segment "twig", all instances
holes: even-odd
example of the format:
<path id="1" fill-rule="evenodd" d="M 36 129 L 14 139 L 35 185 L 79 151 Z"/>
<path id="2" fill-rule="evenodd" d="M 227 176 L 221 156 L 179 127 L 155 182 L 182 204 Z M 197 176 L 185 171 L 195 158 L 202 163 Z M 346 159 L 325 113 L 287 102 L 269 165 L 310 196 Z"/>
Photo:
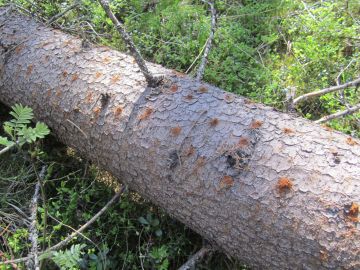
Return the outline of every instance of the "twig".
<path id="1" fill-rule="evenodd" d="M 25 223 L 27 225 L 31 224 L 30 223 L 28 219 L 28 217 L 20 208 L 13 204 L 9 202 L 6 202 L 6 204 L 7 204 L 15 209 L 23 218 L 22 221 L 23 219 L 23 223 Z"/>
<path id="2" fill-rule="evenodd" d="M 198 262 L 204 258 L 208 253 L 212 252 L 212 249 L 208 247 L 202 247 L 199 251 L 189 258 L 190 259 L 177 270 L 187 270 L 194 269 L 194 268 Z"/>
<path id="3" fill-rule="evenodd" d="M 202 80 L 206 64 L 207 64 L 207 60 L 210 50 L 211 50 L 212 42 L 214 38 L 215 31 L 216 25 L 216 10 L 214 4 L 215 0 L 213 2 L 202 0 L 204 2 L 210 5 L 211 11 L 211 25 L 210 34 L 206 44 L 205 50 L 199 68 L 197 72 L 196 79 L 198 80 Z"/>
<path id="4" fill-rule="evenodd" d="M 32 258 L 28 256 L 29 257 L 24 257 L 16 259 L 4 261 L 0 262 L 0 265 L 15 264 L 28 261 L 28 260 Z"/>
<path id="5" fill-rule="evenodd" d="M 47 166 L 43 166 L 41 171 L 39 175 L 38 173 L 34 162 L 32 159 L 32 167 L 37 179 L 39 184 L 40 184 L 40 188 L 42 200 L 43 209 L 44 213 L 44 217 L 43 234 L 43 248 L 45 248 L 46 242 L 46 236 L 47 218 L 47 212 L 46 197 L 44 188 L 43 184 L 44 176 L 45 178 L 45 173 Z M 41 269 L 41 264 L 40 267 Z"/>
<path id="6" fill-rule="evenodd" d="M 0 232 L 0 237 L 3 237 L 1 236 L 7 232 L 9 232 L 8 229 L 10 227 L 11 223 L 9 223 L 5 228 L 1 228 L 2 230 L 1 234 Z M 1 249 L 0 251 L 0 257 L 1 255 Z"/>
<path id="7" fill-rule="evenodd" d="M 345 68 L 341 70 L 337 77 L 335 81 L 337 85 L 340 85 L 340 77 L 351 65 L 355 60 L 356 63 L 356 60 L 354 59 L 352 59 Z"/>
<path id="8" fill-rule="evenodd" d="M 126 248 L 125 259 L 124 257 L 123 262 L 121 270 L 124 270 L 124 268 L 126 264 L 129 250 L 128 235 L 127 231 L 125 231 L 125 235 L 126 241 L 125 239 L 126 244 Z"/>
<path id="9" fill-rule="evenodd" d="M 29 255 L 32 258 L 27 261 L 27 269 L 31 270 L 36 269 L 34 270 L 38 270 L 40 269 L 39 265 L 38 252 L 38 239 L 37 220 L 36 216 L 37 218 L 38 203 L 40 186 L 41 184 L 39 179 L 35 185 L 35 189 L 34 194 L 32 200 L 30 204 L 30 211 L 31 213 L 30 217 L 29 234 L 29 238 L 31 242 L 31 249 Z M 46 166 L 44 166 L 42 170 L 44 170 Z"/>
<path id="10" fill-rule="evenodd" d="M 34 161 L 32 159 L 32 165 L 33 169 L 38 181 L 37 183 L 40 185 L 40 189 L 42 202 L 44 214 L 43 235 L 43 248 L 47 247 L 46 246 L 46 237 L 47 221 L 47 217 L 48 213 L 46 201 L 46 195 L 44 187 L 43 180 L 44 180 L 47 167 L 47 166 L 44 165 L 41 170 L 39 174 L 38 173 L 36 169 Z M 43 262 L 41 260 L 39 268 L 41 269 L 42 268 L 42 264 Z"/>
<path id="11" fill-rule="evenodd" d="M 200 57 L 202 54 L 207 44 L 208 40 L 207 38 L 207 40 L 203 46 L 201 50 L 192 63 L 185 72 L 187 74 L 189 72 L 196 62 Z"/>
<path id="12" fill-rule="evenodd" d="M 108 203 L 96 214 L 86 223 L 80 227 L 80 228 L 69 235 L 62 241 L 51 247 L 47 249 L 39 254 L 40 255 L 53 251 L 61 249 L 63 247 L 69 243 L 74 237 L 78 235 L 82 235 L 82 232 L 86 229 L 93 223 L 116 201 L 125 190 L 127 186 L 123 186 L 120 191 L 116 193 Z M 0 262 L 0 265 L 4 265 L 8 264 L 24 262 L 32 258 L 32 256 L 31 255 L 26 257 L 20 258 L 14 260 L 10 260 L 2 262 Z"/>
<path id="13" fill-rule="evenodd" d="M 61 225 L 70 229 L 73 231 L 76 231 L 76 229 L 64 223 L 52 216 L 53 215 L 48 214 L 49 217 Z M 100 247 L 93 241 L 85 235 L 83 233 L 79 233 L 79 235 L 85 239 L 93 245 L 100 251 L 101 251 Z M 101 256 L 103 261 L 107 260 L 105 259 L 107 258 L 103 256 L 102 252 L 100 252 L 100 256 Z"/>
<path id="14" fill-rule="evenodd" d="M 17 270 L 19 269 L 15 263 L 12 263 L 11 265 L 12 269 Z M 5 255 L 0 249 L 0 257 L 6 259 Z"/>
<path id="15" fill-rule="evenodd" d="M 84 131 L 77 125 L 75 123 L 68 119 L 66 119 L 66 121 L 73 125 L 76 128 L 80 131 L 85 138 L 87 142 L 88 147 L 88 151 L 91 152 L 92 150 L 91 142 L 90 141 L 88 137 Z M 84 169 L 83 177 L 85 177 L 87 172 L 87 169 L 89 162 L 86 158 L 85 168 Z M 96 155 L 96 161 L 98 165 L 99 163 L 99 161 Z M 97 101 L 96 101 L 94 105 L 93 105 L 94 107 Z"/>
<path id="16" fill-rule="evenodd" d="M 301 1 L 305 9 L 309 14 L 309 16 L 313 18 L 314 20 L 314 21 L 318 22 L 318 21 L 308 8 L 305 2 L 303 1 Z"/>
<path id="17" fill-rule="evenodd" d="M 80 131 L 85 138 L 87 140 L 88 140 L 88 136 L 86 134 L 80 127 L 70 120 L 68 119 L 65 120 L 74 126 L 74 127 Z"/>
<path id="18" fill-rule="evenodd" d="M 341 103 L 347 107 L 347 109 L 351 108 L 345 97 L 344 90 L 345 89 L 341 89 L 339 93 L 340 99 L 339 99 Z M 340 85 L 341 79 L 340 81 L 340 76 L 348 69 L 355 60 L 356 59 L 352 59 L 345 68 L 341 70 L 337 77 L 335 81 L 337 85 Z"/>
<path id="19" fill-rule="evenodd" d="M 162 78 L 153 76 L 149 70 L 144 60 L 139 51 L 136 47 L 131 37 L 127 32 L 125 29 L 124 25 L 118 20 L 111 10 L 109 4 L 107 0 L 98 0 L 98 1 L 108 16 L 111 20 L 122 37 L 126 45 L 135 59 L 149 86 L 153 87 L 158 85 L 161 82 Z"/>
<path id="20" fill-rule="evenodd" d="M 321 90 L 305 94 L 294 99 L 293 103 L 294 105 L 305 99 L 306 99 L 323 95 L 328 93 L 337 91 L 343 89 L 360 84 L 360 77 L 352 81 L 341 85 L 329 87 Z"/>
<path id="21" fill-rule="evenodd" d="M 12 144 L 12 145 L 6 147 L 1 150 L 0 151 L 0 155 L 1 155 L 5 153 L 12 149 L 15 145 L 16 144 Z"/>
<path id="22" fill-rule="evenodd" d="M 359 110 L 360 110 L 360 103 L 343 111 L 338 112 L 321 118 L 320 119 L 315 121 L 315 123 L 323 123 L 329 121 L 333 119 L 339 118 L 346 115 L 352 114 Z"/>
<path id="23" fill-rule="evenodd" d="M 140 232 L 138 239 L 138 244 L 139 256 L 141 267 L 142 270 L 144 270 L 143 262 L 143 258 L 146 256 L 142 255 L 141 248 L 141 244 L 140 246 L 141 240 L 141 236 L 144 229 L 143 227 L 142 230 Z"/>
<path id="24" fill-rule="evenodd" d="M 56 15 L 55 15 L 46 22 L 47 25 L 51 25 L 54 22 L 59 19 L 63 16 L 68 12 L 73 9 L 79 5 L 80 5 L 80 2 L 79 1 L 75 1 L 75 3 L 71 5 L 63 11 L 60 13 Z"/>
<path id="25" fill-rule="evenodd" d="M 90 28 L 92 32 L 88 31 L 86 32 L 89 33 L 94 33 L 95 35 L 96 36 L 101 39 L 104 38 L 112 39 L 112 35 L 105 33 L 103 34 L 99 33 L 95 30 L 93 25 L 87 21 L 80 21 L 79 24 L 80 27 L 84 27 L 81 25 L 86 25 Z"/>
<path id="26" fill-rule="evenodd" d="M 296 87 L 288 87 L 286 90 L 286 98 L 285 102 L 286 112 L 296 112 L 295 108 L 294 107 L 293 100 L 296 94 Z"/>
<path id="27" fill-rule="evenodd" d="M 76 229 L 64 223 L 52 216 L 53 215 L 48 214 L 48 216 L 62 226 L 66 227 L 73 231 L 76 231 Z M 79 233 L 79 235 L 88 241 L 93 245 L 97 247 L 100 251 L 100 248 L 98 247 L 96 243 L 95 243 L 89 238 L 85 235 L 81 233 Z"/>

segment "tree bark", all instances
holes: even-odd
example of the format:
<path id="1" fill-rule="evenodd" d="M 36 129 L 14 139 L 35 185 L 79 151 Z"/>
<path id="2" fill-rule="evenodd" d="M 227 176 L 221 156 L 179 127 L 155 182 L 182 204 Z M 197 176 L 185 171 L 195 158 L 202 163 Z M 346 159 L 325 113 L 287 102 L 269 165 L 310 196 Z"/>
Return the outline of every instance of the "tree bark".
<path id="1" fill-rule="evenodd" d="M 105 47 L 83 48 L 79 39 L 47 27 L 13 11 L 6 11 L 3 7 L 0 11 L 0 42 L 3 53 L 0 78 L 0 100 L 8 105 L 21 103 L 32 107 L 38 120 L 45 121 L 60 140 L 101 165 L 138 192 L 199 233 L 218 247 L 256 269 L 360 269 L 360 236 L 357 205 L 360 201 L 360 152 L 359 141 L 306 120 L 278 112 L 270 108 L 153 64 L 148 64 L 152 73 L 166 75 L 168 79 L 157 88 L 146 88 L 146 81 L 132 57 Z"/>

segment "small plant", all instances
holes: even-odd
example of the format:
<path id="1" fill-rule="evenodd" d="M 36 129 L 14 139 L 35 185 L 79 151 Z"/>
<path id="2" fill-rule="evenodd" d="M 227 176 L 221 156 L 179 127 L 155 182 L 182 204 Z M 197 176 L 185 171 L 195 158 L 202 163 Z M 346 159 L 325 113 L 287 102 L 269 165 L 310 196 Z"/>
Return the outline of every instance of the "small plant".
<path id="1" fill-rule="evenodd" d="M 85 253 L 81 250 L 87 246 L 84 244 L 74 244 L 76 245 L 72 245 L 70 249 L 67 249 L 63 251 L 55 251 L 48 253 L 45 254 L 40 257 L 40 259 L 51 258 L 58 267 L 62 270 L 75 270 L 79 268 L 79 265 L 81 261 L 81 257 Z"/>
<path id="2" fill-rule="evenodd" d="M 6 121 L 3 125 L 4 130 L 8 137 L 4 137 L 0 136 L 0 145 L 6 146 L 0 151 L 0 155 L 6 152 L 15 146 L 22 147 L 26 143 L 33 143 L 39 139 L 43 138 L 51 132 L 45 123 L 39 122 L 36 123 L 35 127 L 29 126 L 34 116 L 33 111 L 30 107 L 24 106 L 20 104 L 16 104 L 10 108 L 13 110 L 9 113 L 14 117 L 10 121 Z"/>
<path id="3" fill-rule="evenodd" d="M 169 269 L 169 261 L 167 257 L 169 256 L 168 248 L 164 245 L 160 247 L 153 247 L 150 253 L 150 257 L 154 260 L 154 263 L 156 267 L 156 269 L 161 270 L 165 270 Z"/>
<path id="4" fill-rule="evenodd" d="M 19 228 L 18 230 L 17 228 L 7 240 L 10 248 L 11 248 L 13 252 L 18 252 L 24 249 L 28 249 L 28 245 L 27 240 L 29 236 L 28 230 L 24 228 Z"/>

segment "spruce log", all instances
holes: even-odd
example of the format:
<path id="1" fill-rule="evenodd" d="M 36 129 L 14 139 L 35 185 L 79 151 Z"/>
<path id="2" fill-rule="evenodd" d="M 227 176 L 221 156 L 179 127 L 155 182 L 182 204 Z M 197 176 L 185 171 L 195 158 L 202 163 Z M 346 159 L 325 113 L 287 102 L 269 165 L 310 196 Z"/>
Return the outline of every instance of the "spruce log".
<path id="1" fill-rule="evenodd" d="M 357 214 L 360 201 L 360 141 L 335 131 L 330 131 L 315 123 L 276 111 L 272 108 L 259 104 L 157 65 L 149 64 L 150 70 L 157 75 L 166 75 L 164 82 L 156 88 L 147 88 L 146 81 L 132 57 L 106 47 L 97 46 L 85 47 L 80 39 L 48 27 L 14 11 L 2 7 L 0 11 L 0 100 L 9 106 L 18 103 L 31 106 L 38 120 L 46 122 L 60 141 L 72 147 L 107 170 L 138 192 L 199 233 L 222 250 L 256 269 L 360 269 L 360 234 Z"/>

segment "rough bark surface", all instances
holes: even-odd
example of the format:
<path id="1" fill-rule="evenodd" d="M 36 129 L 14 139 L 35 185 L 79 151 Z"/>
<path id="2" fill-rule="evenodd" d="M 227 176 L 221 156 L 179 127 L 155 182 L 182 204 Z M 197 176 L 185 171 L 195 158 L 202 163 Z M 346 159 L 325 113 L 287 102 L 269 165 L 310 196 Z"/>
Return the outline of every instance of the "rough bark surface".
<path id="1" fill-rule="evenodd" d="M 155 65 L 148 64 L 153 73 L 167 75 L 169 79 L 156 89 L 146 88 L 146 82 L 133 58 L 105 47 L 81 48 L 81 40 L 57 30 L 47 28 L 31 19 L 0 8 L 0 42 L 3 53 L 0 78 L 0 100 L 6 104 L 23 103 L 33 108 L 38 120 L 45 121 L 60 140 L 97 162 L 135 190 L 160 206 L 225 251 L 257 269 L 360 269 L 360 234 L 355 203 L 360 203 L 360 151 L 359 142 L 340 133 L 326 130 L 319 125 L 276 111 L 269 107 L 257 104 L 217 88 Z"/>

